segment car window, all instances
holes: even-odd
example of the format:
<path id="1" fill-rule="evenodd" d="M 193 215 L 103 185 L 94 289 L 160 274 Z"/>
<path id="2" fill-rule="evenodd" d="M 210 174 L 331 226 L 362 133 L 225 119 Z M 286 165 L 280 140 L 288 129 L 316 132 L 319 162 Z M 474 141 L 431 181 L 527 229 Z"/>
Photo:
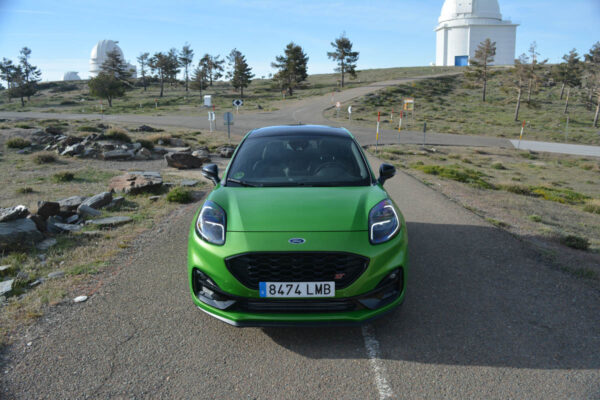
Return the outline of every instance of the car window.
<path id="1" fill-rule="evenodd" d="M 354 141 L 349 138 L 325 136 L 309 136 L 305 135 L 291 136 L 280 136 L 249 137 L 242 143 L 230 168 L 227 177 L 227 185 L 237 186 L 361 186 L 370 184 L 369 173 L 361 154 Z"/>

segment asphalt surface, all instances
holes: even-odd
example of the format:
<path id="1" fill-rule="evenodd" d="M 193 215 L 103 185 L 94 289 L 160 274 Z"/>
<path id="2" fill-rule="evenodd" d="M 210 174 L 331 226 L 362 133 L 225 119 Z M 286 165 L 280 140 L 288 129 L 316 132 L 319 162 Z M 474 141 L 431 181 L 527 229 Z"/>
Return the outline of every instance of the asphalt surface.
<path id="1" fill-rule="evenodd" d="M 132 247 L 113 261 L 118 271 L 86 303 L 61 305 L 51 312 L 6 350 L 0 380 L 0 397 L 9 399 L 134 398 L 304 399 L 321 398 L 367 399 L 509 398 L 522 399 L 600 399 L 600 293 L 582 281 L 545 263 L 538 255 L 513 236 L 494 227 L 437 192 L 401 172 L 385 185 L 407 218 L 410 246 L 410 267 L 407 298 L 404 307 L 364 328 L 233 328 L 198 311 L 191 302 L 186 279 L 186 234 L 197 204 L 187 206 L 139 238 Z M 299 105 L 295 116 L 306 122 L 320 122 L 321 112 L 313 108 L 314 120 L 308 119 L 312 111 Z M 371 164 L 376 170 L 380 161 L 370 157 Z"/>

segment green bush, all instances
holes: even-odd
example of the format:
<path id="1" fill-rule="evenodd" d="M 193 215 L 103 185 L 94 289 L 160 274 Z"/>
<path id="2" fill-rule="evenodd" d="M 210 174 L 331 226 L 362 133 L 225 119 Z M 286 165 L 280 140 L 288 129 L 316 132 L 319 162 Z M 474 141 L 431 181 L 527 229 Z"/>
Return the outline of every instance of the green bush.
<path id="1" fill-rule="evenodd" d="M 522 195 L 530 196 L 534 196 L 534 195 L 531 190 L 530 187 L 522 185 L 514 184 L 508 184 L 504 185 L 500 185 L 500 189 L 512 193 Z"/>
<path id="2" fill-rule="evenodd" d="M 491 165 L 491 168 L 498 170 L 506 170 L 506 168 L 503 164 L 498 162 Z"/>
<path id="3" fill-rule="evenodd" d="M 167 194 L 166 198 L 168 202 L 171 202 L 184 204 L 192 202 L 193 198 L 191 192 L 187 190 L 182 187 L 175 187 Z"/>
<path id="4" fill-rule="evenodd" d="M 44 164 L 56 162 L 56 158 L 55 155 L 49 152 L 40 152 L 42 153 L 38 153 L 33 156 L 33 161 L 37 164 Z"/>
<path id="5" fill-rule="evenodd" d="M 586 250 L 589 248 L 590 244 L 589 240 L 586 238 L 580 236 L 574 235 L 568 235 L 561 238 L 561 243 L 569 247 L 580 250 Z"/>
<path id="6" fill-rule="evenodd" d="M 122 142 L 131 143 L 131 139 L 127 134 L 125 130 L 120 128 L 111 128 L 103 135 L 106 139 L 122 141 Z"/>
<path id="7" fill-rule="evenodd" d="M 152 141 L 144 139 L 137 140 L 142 146 L 143 147 L 149 150 L 153 150 L 154 148 L 154 144 Z"/>
<path id="8" fill-rule="evenodd" d="M 586 204 L 583 209 L 584 209 L 584 211 L 591 213 L 600 214 L 600 205 L 596 204 Z"/>
<path id="9" fill-rule="evenodd" d="M 29 187 L 23 187 L 16 190 L 17 195 L 18 194 L 29 194 L 34 192 L 33 188 Z"/>
<path id="10" fill-rule="evenodd" d="M 80 126 L 76 128 L 77 131 L 82 132 L 93 132 L 98 133 L 102 131 L 101 129 L 97 127 L 84 125 L 85 126 Z"/>
<path id="11" fill-rule="evenodd" d="M 539 222 L 538 223 L 542 221 L 542 218 L 538 215 L 532 214 L 534 215 L 529 215 L 528 217 L 531 221 L 535 222 Z"/>
<path id="12" fill-rule="evenodd" d="M 31 129 L 35 127 L 31 125 L 26 123 L 17 123 L 15 126 L 15 127 L 25 129 Z"/>
<path id="13" fill-rule="evenodd" d="M 574 191 L 569 189 L 562 189 L 552 188 L 544 186 L 536 186 L 531 188 L 532 192 L 536 195 L 540 196 L 546 200 L 552 201 L 564 204 L 576 204 L 581 203 L 590 197 Z"/>
<path id="14" fill-rule="evenodd" d="M 8 139 L 6 142 L 6 146 L 9 148 L 18 149 L 22 149 L 30 146 L 31 142 L 28 140 L 24 139 L 20 137 L 15 137 Z"/>
<path id="15" fill-rule="evenodd" d="M 55 174 L 52 176 L 52 180 L 57 183 L 69 182 L 73 180 L 74 180 L 74 174 L 70 172 L 63 171 Z"/>

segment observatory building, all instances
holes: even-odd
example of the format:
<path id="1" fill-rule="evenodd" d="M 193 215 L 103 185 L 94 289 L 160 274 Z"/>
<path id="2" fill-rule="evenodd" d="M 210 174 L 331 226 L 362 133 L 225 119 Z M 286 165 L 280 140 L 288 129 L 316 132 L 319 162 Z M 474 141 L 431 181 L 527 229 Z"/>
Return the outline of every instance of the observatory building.
<path id="1" fill-rule="evenodd" d="M 81 80 L 77 72 L 73 71 L 67 71 L 69 72 L 65 72 L 63 76 L 63 81 L 72 81 Z"/>
<path id="2" fill-rule="evenodd" d="M 134 79 L 136 76 L 136 67 L 133 65 L 125 62 L 125 58 L 123 53 L 119 46 L 117 45 L 118 41 L 106 40 L 100 40 L 93 48 L 91 54 L 89 63 L 90 65 L 90 77 L 96 77 L 100 71 L 103 64 L 107 59 L 107 55 L 108 53 L 116 50 L 119 54 L 121 58 L 126 64 L 126 66 L 132 71 Z"/>
<path id="3" fill-rule="evenodd" d="M 518 25 L 506 20 L 502 20 L 498 0 L 445 0 L 438 22 L 440 22 L 435 30 L 437 39 L 436 52 L 436 66 L 463 66 L 468 65 L 469 59 L 473 57 L 479 44 L 488 38 L 496 43 L 496 52 L 493 65 L 510 65 L 514 64 L 515 55 L 516 29 Z"/>

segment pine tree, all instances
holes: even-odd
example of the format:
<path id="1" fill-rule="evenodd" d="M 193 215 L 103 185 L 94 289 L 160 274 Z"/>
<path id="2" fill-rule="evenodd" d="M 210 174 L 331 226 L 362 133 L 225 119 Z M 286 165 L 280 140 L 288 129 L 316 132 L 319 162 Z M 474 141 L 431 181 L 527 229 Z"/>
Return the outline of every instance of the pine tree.
<path id="1" fill-rule="evenodd" d="M 88 84 L 91 95 L 99 98 L 103 98 L 107 100 L 110 108 L 112 106 L 112 101 L 114 98 L 121 97 L 124 95 L 126 87 L 121 80 L 117 79 L 113 73 L 102 71 L 95 77 L 89 80 Z"/>
<path id="2" fill-rule="evenodd" d="M 189 74 L 189 68 L 193 60 L 194 52 L 187 43 L 183 47 L 180 53 L 179 58 L 180 66 L 184 68 L 184 72 L 185 86 L 186 92 L 188 92 Z"/>
<path id="3" fill-rule="evenodd" d="M 29 62 L 29 58 L 31 54 L 31 50 L 27 47 L 23 47 L 20 52 L 19 60 L 19 64 L 21 68 L 22 75 L 23 81 L 20 85 L 20 92 L 26 96 L 29 102 L 31 96 L 37 92 L 37 82 L 39 82 L 41 78 L 41 71 L 37 67 L 33 65 Z M 23 99 L 23 95 L 21 95 L 22 104 L 24 107 Z"/>
<path id="4" fill-rule="evenodd" d="M 522 54 L 519 58 L 515 60 L 515 64 L 511 70 L 510 78 L 506 85 L 503 85 L 503 90 L 516 89 L 517 96 L 514 119 L 515 121 L 519 121 L 519 114 L 523 92 L 523 91 L 528 84 L 530 78 L 529 59 L 526 54 Z"/>
<path id="5" fill-rule="evenodd" d="M 563 89 L 567 87 L 567 96 L 565 104 L 564 113 L 567 114 L 568 112 L 570 93 L 571 89 L 581 85 L 582 65 L 579 54 L 577 53 L 576 49 L 572 49 L 570 52 L 562 57 L 565 62 L 558 65 L 559 76 L 563 85 Z M 561 92 L 561 100 L 562 98 L 562 90 Z"/>
<path id="6" fill-rule="evenodd" d="M 111 51 L 106 54 L 107 58 L 101 66 L 100 68 L 101 72 L 114 76 L 116 80 L 122 82 L 123 84 L 131 87 L 132 85 L 129 81 L 132 76 L 132 72 L 122 58 L 120 53 L 116 50 Z"/>
<path id="7" fill-rule="evenodd" d="M 177 67 L 178 63 L 176 57 L 174 60 L 172 52 L 170 54 L 166 54 L 162 52 L 158 52 L 153 55 L 149 60 L 149 65 L 152 72 L 156 74 L 156 76 L 159 80 L 160 84 L 160 93 L 159 97 L 163 97 L 164 91 L 164 82 L 171 79 L 178 71 Z"/>
<path id="8" fill-rule="evenodd" d="M 5 58 L 4 57 L 0 63 L 0 79 L 4 80 L 6 83 L 8 101 L 11 102 L 12 96 L 10 89 L 14 83 L 12 81 L 16 66 L 13 64 L 12 60 Z"/>
<path id="9" fill-rule="evenodd" d="M 149 59 L 149 54 L 150 53 L 146 52 L 141 54 L 137 58 L 137 60 L 140 66 L 140 72 L 144 89 L 145 92 L 147 88 L 146 75 Z"/>
<path id="10" fill-rule="evenodd" d="M 593 127 L 597 129 L 600 110 L 600 42 L 596 42 L 590 50 L 584 57 L 585 61 L 584 62 L 586 74 L 586 84 L 590 92 L 589 101 L 591 103 L 593 99 L 593 95 L 595 91 L 597 97 L 596 102 L 596 109 L 593 123 Z"/>
<path id="11" fill-rule="evenodd" d="M 209 85 L 212 86 L 213 84 L 213 80 L 217 80 L 223 76 L 224 66 L 225 60 L 221 59 L 219 55 L 215 56 L 206 53 L 200 61 L 200 65 L 206 73 L 209 81 Z"/>
<path id="12" fill-rule="evenodd" d="M 180 68 L 179 55 L 177 48 L 171 48 L 167 55 L 168 60 L 167 71 L 167 77 L 170 82 L 170 85 L 173 86 L 173 84 L 177 82 L 177 75 L 180 71 L 179 66 Z"/>
<path id="13" fill-rule="evenodd" d="M 255 75 L 251 73 L 251 69 L 247 63 L 245 56 L 240 52 L 235 49 L 230 53 L 231 61 L 233 64 L 233 68 L 231 72 L 231 81 L 232 85 L 236 90 L 240 90 L 241 96 L 243 99 L 243 92 L 244 88 L 248 87 L 252 80 Z"/>
<path id="14" fill-rule="evenodd" d="M 202 91 L 207 87 L 208 83 L 208 74 L 206 69 L 200 64 L 194 69 L 192 77 L 191 85 L 192 89 L 199 90 L 202 97 Z"/>
<path id="15" fill-rule="evenodd" d="M 290 96 L 293 96 L 293 91 L 298 85 L 298 84 L 307 79 L 307 63 L 309 58 L 303 51 L 302 47 L 291 41 L 286 47 L 283 55 L 276 57 L 276 61 L 271 64 L 273 68 L 277 68 L 279 71 L 274 78 L 281 82 L 281 90 L 287 90 Z"/>
<path id="16" fill-rule="evenodd" d="M 496 52 L 496 43 L 491 41 L 492 40 L 488 38 L 481 42 L 476 50 L 473 58 L 469 59 L 469 65 L 465 73 L 466 77 L 481 83 L 483 84 L 482 101 L 486 102 L 487 85 L 490 75 L 490 65 L 493 63 Z"/>
<path id="17" fill-rule="evenodd" d="M 352 51 L 353 44 L 346 36 L 343 32 L 342 35 L 333 42 L 331 42 L 331 46 L 335 49 L 333 52 L 327 52 L 327 57 L 337 62 L 338 66 L 334 70 L 341 73 L 341 87 L 344 87 L 345 81 L 345 73 L 350 74 L 351 77 L 356 78 L 356 63 L 359 57 L 359 52 Z"/>

